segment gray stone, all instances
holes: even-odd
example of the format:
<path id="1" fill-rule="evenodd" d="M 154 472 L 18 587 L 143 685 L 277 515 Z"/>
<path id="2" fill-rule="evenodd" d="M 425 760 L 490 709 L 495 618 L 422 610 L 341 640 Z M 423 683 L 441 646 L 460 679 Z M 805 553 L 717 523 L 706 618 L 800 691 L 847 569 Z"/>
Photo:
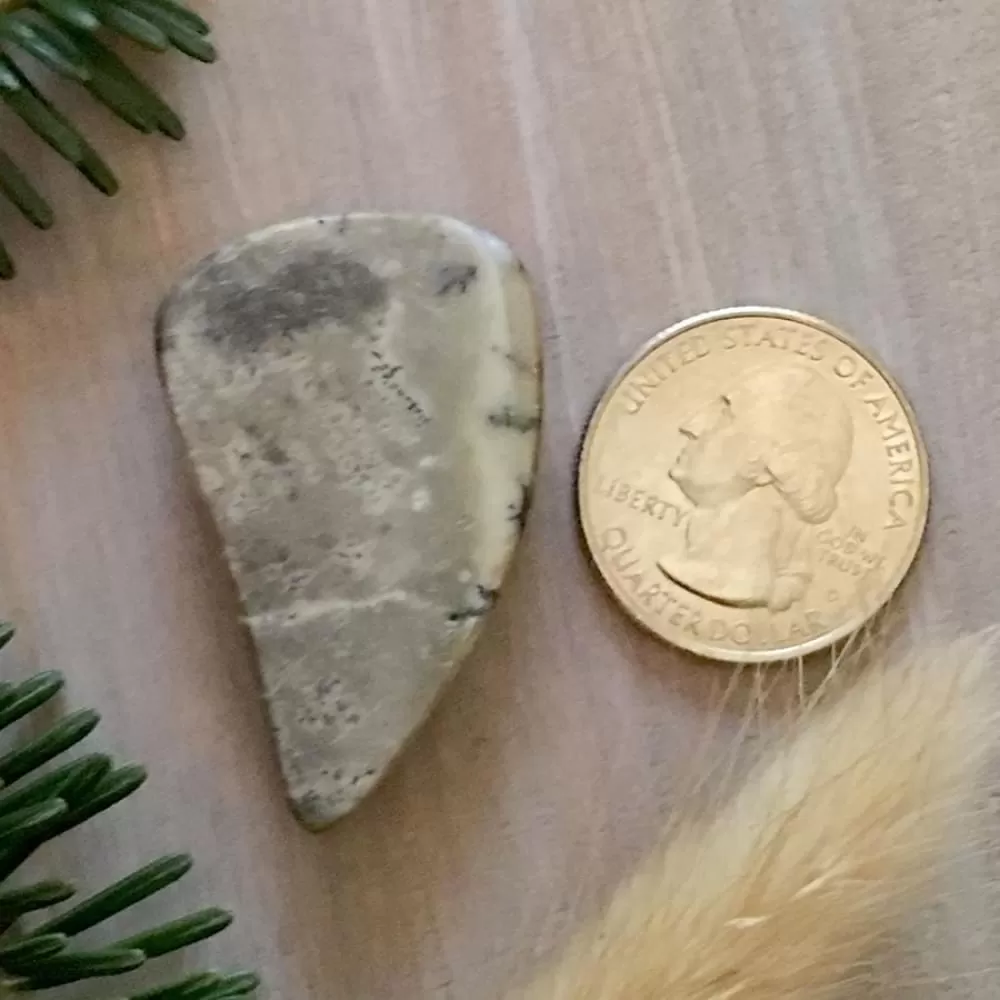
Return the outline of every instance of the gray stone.
<path id="1" fill-rule="evenodd" d="M 446 217 L 366 214 L 295 221 L 253 235 L 205 259 L 169 296 L 160 313 L 158 333 L 163 377 L 201 489 L 219 527 L 256 646 L 265 691 L 292 804 L 304 824 L 318 829 L 347 812 L 376 785 L 465 657 L 494 603 L 523 524 L 534 471 L 540 413 L 539 344 L 532 298 L 524 270 L 504 243 L 486 233 Z"/>

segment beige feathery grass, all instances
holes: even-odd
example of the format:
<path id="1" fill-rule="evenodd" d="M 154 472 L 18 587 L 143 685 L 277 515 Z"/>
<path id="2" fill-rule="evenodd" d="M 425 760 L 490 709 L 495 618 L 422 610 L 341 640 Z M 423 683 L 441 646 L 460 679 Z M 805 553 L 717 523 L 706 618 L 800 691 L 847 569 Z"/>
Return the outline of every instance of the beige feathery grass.
<path id="1" fill-rule="evenodd" d="M 792 731 L 765 754 L 740 789 L 712 815 L 677 824 L 665 843 L 618 892 L 604 916 L 574 939 L 566 953 L 521 995 L 532 1000 L 811 1000 L 850 978 L 905 907 L 916 904 L 955 823 L 961 821 L 988 758 L 995 712 L 989 665 L 992 640 L 968 639 L 896 661 L 874 662 L 849 682 L 804 706 Z"/>

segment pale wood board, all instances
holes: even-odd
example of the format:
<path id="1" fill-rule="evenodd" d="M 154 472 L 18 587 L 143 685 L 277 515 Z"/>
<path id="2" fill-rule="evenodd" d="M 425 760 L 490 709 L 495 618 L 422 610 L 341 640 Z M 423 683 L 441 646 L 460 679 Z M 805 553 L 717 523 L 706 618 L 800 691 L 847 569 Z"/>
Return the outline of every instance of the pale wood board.
<path id="1" fill-rule="evenodd" d="M 702 729 L 718 673 L 641 635 L 605 598 L 578 545 L 573 506 L 574 459 L 587 414 L 608 376 L 650 334 L 694 311 L 748 302 L 806 309 L 852 331 L 885 359 L 915 405 L 930 449 L 935 486 L 927 545 L 903 601 L 914 621 L 974 628 L 999 618 L 1000 260 L 1000 6 L 988 0 L 220 0 L 207 5 L 224 57 L 210 69 L 141 55 L 136 60 L 185 116 L 191 136 L 183 145 L 135 136 L 76 94 L 63 99 L 122 176 L 123 194 L 105 201 L 35 142 L 21 158 L 56 204 L 59 228 L 42 235 L 0 210 L 22 277 L 0 290 L 0 558 L 5 612 L 22 626 L 20 652 L 4 661 L 10 674 L 41 664 L 69 674 L 69 703 L 101 706 L 104 744 L 153 766 L 147 791 L 52 853 L 89 885 L 164 850 L 191 848 L 201 879 L 172 897 L 177 904 L 217 898 L 238 910 L 238 928 L 201 952 L 206 961 L 258 964 L 274 998 L 496 998 L 593 909 L 670 813 L 670 792 Z M 181 270 L 232 236 L 301 214 L 366 208 L 443 211 L 487 226 L 516 246 L 535 278 L 544 315 L 547 407 L 539 489 L 515 572 L 480 645 L 388 782 L 355 814 L 321 837 L 302 832 L 286 808 L 234 591 L 180 453 L 156 373 L 151 326 L 158 301 Z M 5 136 L 26 134 L 4 116 Z"/>

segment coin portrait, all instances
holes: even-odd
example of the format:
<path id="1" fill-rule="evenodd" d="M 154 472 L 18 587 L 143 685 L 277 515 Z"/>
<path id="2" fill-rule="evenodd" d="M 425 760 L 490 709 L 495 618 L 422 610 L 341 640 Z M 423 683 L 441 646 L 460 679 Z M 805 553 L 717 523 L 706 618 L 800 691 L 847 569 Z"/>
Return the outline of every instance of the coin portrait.
<path id="1" fill-rule="evenodd" d="M 612 383 L 592 417 L 581 452 L 578 493 L 582 531 L 598 571 L 626 611 L 659 636 L 698 653 L 723 660 L 770 661 L 817 650 L 856 629 L 887 601 L 913 560 L 926 522 L 928 487 L 926 455 L 908 403 L 886 373 L 849 337 L 818 319 L 781 310 L 737 309 L 700 316 L 656 338 Z"/>

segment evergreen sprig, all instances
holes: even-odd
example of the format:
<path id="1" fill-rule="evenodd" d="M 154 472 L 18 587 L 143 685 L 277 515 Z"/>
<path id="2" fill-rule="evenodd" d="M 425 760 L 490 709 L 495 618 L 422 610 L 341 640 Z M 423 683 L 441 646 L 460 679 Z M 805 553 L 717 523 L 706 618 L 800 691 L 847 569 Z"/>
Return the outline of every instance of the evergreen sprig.
<path id="1" fill-rule="evenodd" d="M 144 782 L 147 772 L 136 764 L 119 766 L 106 754 L 90 753 L 55 766 L 55 759 L 79 744 L 99 723 L 99 715 L 87 710 L 69 714 L 41 735 L 0 756 L 0 997 L 46 989 L 82 980 L 131 972 L 150 960 L 207 939 L 228 927 L 233 917 L 215 906 L 132 934 L 115 942 L 95 947 L 77 944 L 79 936 L 175 883 L 191 869 L 192 859 L 183 854 L 162 856 L 102 890 L 76 902 L 76 888 L 69 882 L 54 878 L 13 887 L 7 881 L 38 848 L 126 798 Z M 155 989 L 133 994 L 128 1000 L 235 1000 L 253 993 L 259 981 L 253 973 L 199 973 Z M 18 684 L 0 682 L 0 730 L 6 729 L 55 697 L 64 685 L 60 674 L 46 671 Z M 0 626 L 0 650 L 14 637 L 10 626 Z M 61 904 L 69 905 L 50 915 L 47 911 Z"/>
<path id="2" fill-rule="evenodd" d="M 99 38 L 104 28 L 159 53 L 173 48 L 199 61 L 212 62 L 217 54 L 209 38 L 210 27 L 203 17 L 175 0 L 0 0 L 0 98 L 45 142 L 80 171 L 99 191 L 112 196 L 118 189 L 118 181 L 108 165 L 73 125 L 30 80 L 21 62 L 35 63 L 86 88 L 90 94 L 130 125 L 144 133 L 159 132 L 177 141 L 185 135 L 180 117 Z M 9 155 L 9 150 L 0 148 L 0 190 L 37 228 L 49 229 L 55 220 L 51 207 Z M 14 276 L 14 262 L 0 242 L 0 279 Z"/>

